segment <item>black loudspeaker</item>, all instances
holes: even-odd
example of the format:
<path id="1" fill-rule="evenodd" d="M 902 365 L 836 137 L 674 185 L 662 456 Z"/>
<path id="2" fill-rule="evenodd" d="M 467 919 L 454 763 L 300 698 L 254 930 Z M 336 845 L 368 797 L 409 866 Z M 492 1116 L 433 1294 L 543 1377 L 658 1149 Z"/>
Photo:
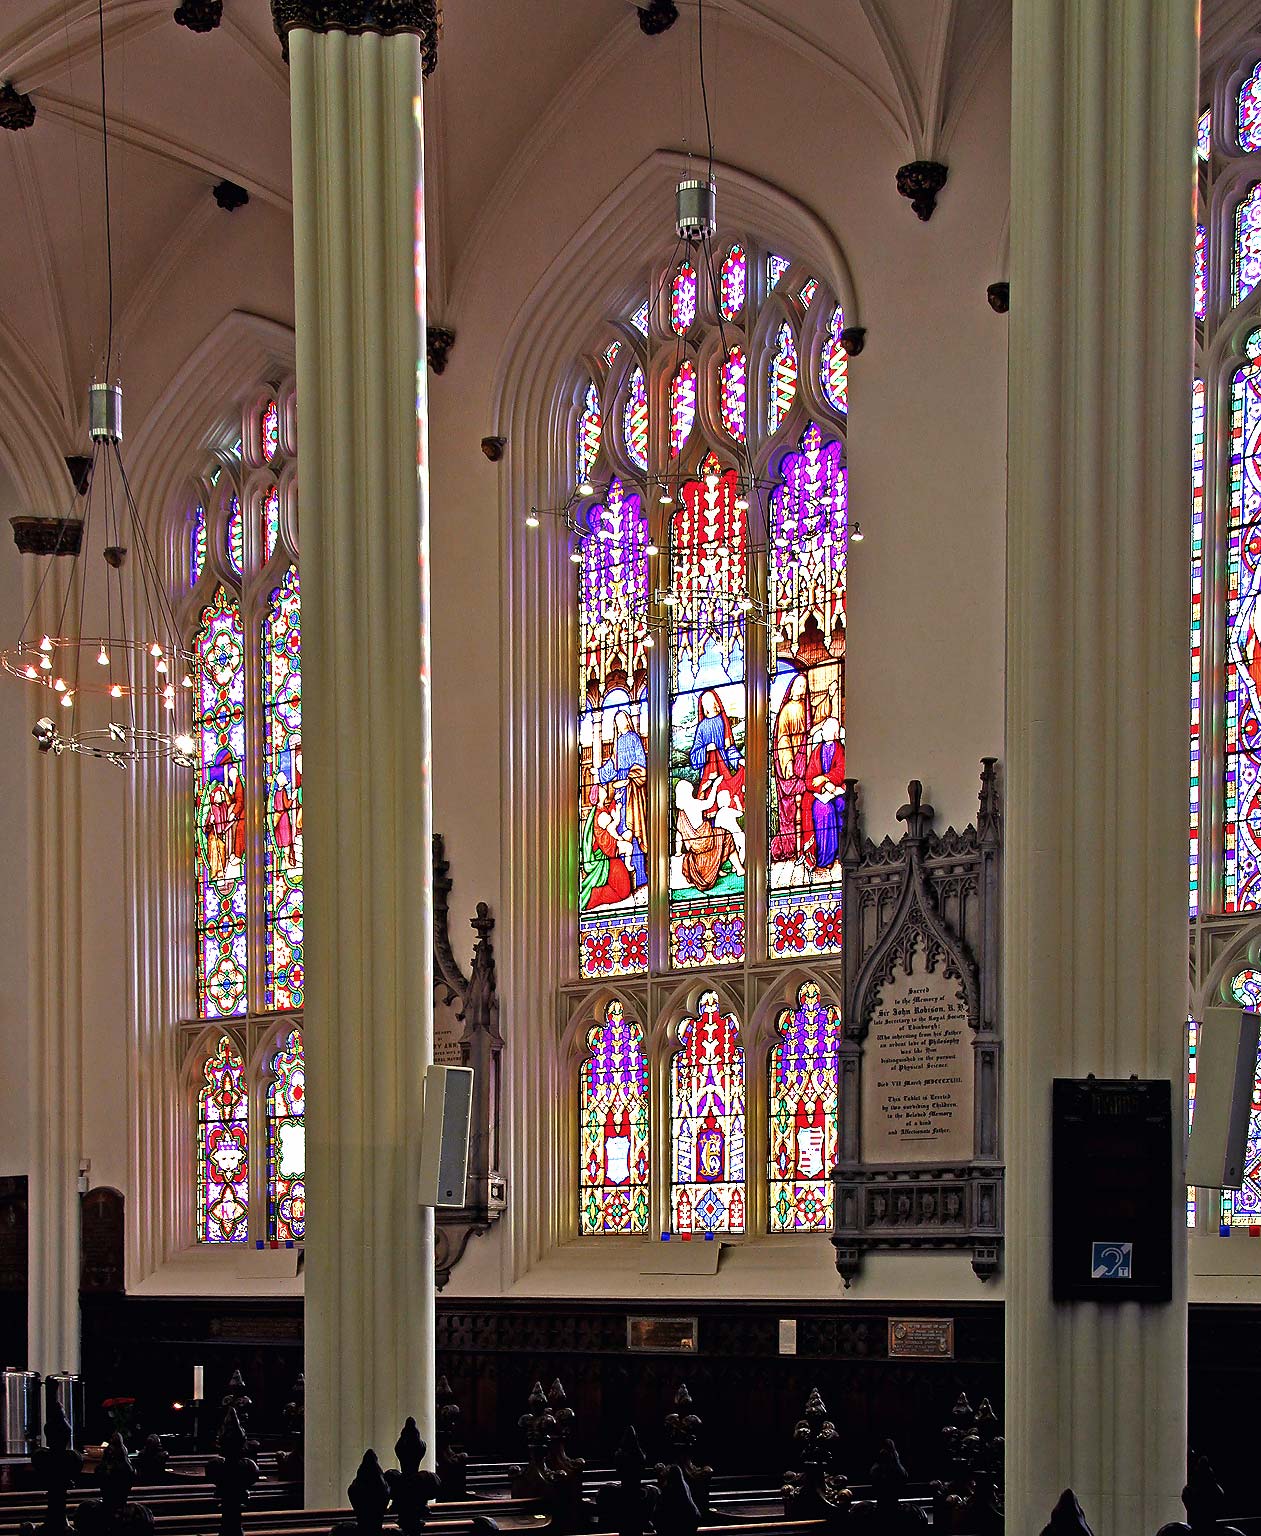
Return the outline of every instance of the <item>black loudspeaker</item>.
<path id="1" fill-rule="evenodd" d="M 1258 1037 L 1261 1015 L 1237 1008 L 1219 1007 L 1206 1009 L 1197 1033 L 1195 1102 L 1185 1177 L 1188 1184 L 1218 1189 L 1238 1189 L 1242 1187 L 1258 1053 Z"/>
<path id="2" fill-rule="evenodd" d="M 430 1064 L 425 1071 L 419 1203 L 424 1206 L 460 1208 L 465 1204 L 474 1072 L 471 1068 Z"/>

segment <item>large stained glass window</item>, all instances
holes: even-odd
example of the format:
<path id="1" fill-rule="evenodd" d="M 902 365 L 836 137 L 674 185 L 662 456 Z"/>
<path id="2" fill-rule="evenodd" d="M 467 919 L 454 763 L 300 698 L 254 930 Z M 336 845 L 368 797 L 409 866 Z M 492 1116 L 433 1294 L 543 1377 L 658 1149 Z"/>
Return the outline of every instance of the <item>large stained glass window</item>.
<path id="1" fill-rule="evenodd" d="M 823 1003 L 818 983 L 807 981 L 798 990 L 796 1008 L 785 1009 L 778 1018 L 777 1039 L 769 1057 L 769 1222 L 771 1232 L 830 1230 L 832 1223 L 832 1188 L 829 1176 L 836 1161 L 838 1128 L 838 1055 L 841 1038 L 841 1022 L 838 1010 Z"/>
<path id="2" fill-rule="evenodd" d="M 648 525 L 641 497 L 614 478 L 603 503 L 590 508 L 587 517 L 590 534 L 582 541 L 578 625 L 580 680 L 579 730 L 579 926 L 581 974 L 592 977 L 644 972 L 648 962 L 647 905 L 651 845 L 648 804 L 649 661 L 648 600 Z"/>
<path id="3" fill-rule="evenodd" d="M 208 1243 L 245 1243 L 248 1239 L 248 1103 L 242 1058 L 230 1038 L 225 1035 L 203 1065 L 203 1084 L 198 1097 L 196 1185 L 198 1242 Z"/>
<path id="4" fill-rule="evenodd" d="M 1195 237 L 1193 277 L 1193 306 L 1195 318 L 1202 321 L 1205 317 L 1206 309 L 1207 279 L 1206 264 L 1207 233 L 1204 224 L 1197 224 Z"/>
<path id="5" fill-rule="evenodd" d="M 676 967 L 734 963 L 743 959 L 745 948 L 745 716 L 746 614 L 749 608 L 745 513 L 740 507 L 738 475 L 729 471 L 684 483 L 672 521 L 670 606 L 670 815 L 673 834 L 670 861 L 670 959 Z"/>
<path id="6" fill-rule="evenodd" d="M 1235 372 L 1231 391 L 1230 498 L 1228 531 L 1225 774 L 1224 902 L 1226 911 L 1252 911 L 1261 906 L 1261 610 L 1261 426 L 1261 332 L 1250 335 L 1245 348 L 1248 361 Z"/>
<path id="7" fill-rule="evenodd" d="M 1237 137 L 1240 150 L 1249 153 L 1261 150 L 1261 62 L 1259 62 L 1241 84 L 1237 98 Z"/>
<path id="8" fill-rule="evenodd" d="M 589 1031 L 586 1042 L 587 1057 L 580 1071 L 580 1115 L 579 1224 L 582 1235 L 617 1233 L 644 1234 L 649 1228 L 649 1084 L 641 1026 L 625 1017 L 622 1002 L 613 999 L 606 1006 L 603 1022 Z"/>
<path id="9" fill-rule="evenodd" d="M 842 445 L 811 424 L 796 451 L 784 457 L 780 486 L 771 498 L 768 599 L 770 691 L 768 717 L 769 769 L 769 828 L 768 948 L 772 955 L 823 954 L 841 949 L 841 829 L 844 810 L 847 488 Z"/>
<path id="10" fill-rule="evenodd" d="M 720 1013 L 717 993 L 708 990 L 700 995 L 696 1016 L 684 1018 L 678 1034 L 679 1047 L 672 1061 L 670 1089 L 671 1127 L 671 1227 L 675 1233 L 743 1233 L 746 1222 L 745 1161 L 745 1056 L 735 1015 Z"/>
<path id="11" fill-rule="evenodd" d="M 264 746 L 265 840 L 264 930 L 265 946 L 264 1004 L 268 1009 L 291 1010 L 302 1007 L 304 982 L 303 935 L 301 656 L 300 592 L 297 568 L 289 567 L 280 586 L 273 590 L 262 636 Z"/>
<path id="12" fill-rule="evenodd" d="M 1234 231 L 1234 256 L 1232 266 L 1233 298 L 1235 304 L 1242 302 L 1253 290 L 1261 278 L 1261 182 L 1250 187 L 1236 209 Z"/>
<path id="13" fill-rule="evenodd" d="M 274 1242 L 301 1241 L 305 1236 L 305 1140 L 304 1117 L 305 1097 L 303 1049 L 301 1031 L 293 1028 L 288 1034 L 270 1062 L 271 1077 L 267 1094 L 267 1153 L 268 1239 Z"/>
<path id="14" fill-rule="evenodd" d="M 195 823 L 196 871 L 197 996 L 199 1012 L 205 1018 L 231 1017 L 245 1011 L 247 996 L 245 720 L 245 656 L 239 601 L 220 586 L 203 614 L 194 645 L 194 691 L 196 759 Z"/>
<path id="15" fill-rule="evenodd" d="M 1199 907 L 1199 856 L 1201 745 L 1201 684 L 1203 629 L 1205 415 L 1206 396 L 1203 380 L 1196 379 L 1192 391 L 1192 498 L 1190 572 L 1191 631 L 1190 636 L 1190 743 L 1189 810 L 1190 814 L 1189 897 L 1190 917 L 1196 917 Z"/>

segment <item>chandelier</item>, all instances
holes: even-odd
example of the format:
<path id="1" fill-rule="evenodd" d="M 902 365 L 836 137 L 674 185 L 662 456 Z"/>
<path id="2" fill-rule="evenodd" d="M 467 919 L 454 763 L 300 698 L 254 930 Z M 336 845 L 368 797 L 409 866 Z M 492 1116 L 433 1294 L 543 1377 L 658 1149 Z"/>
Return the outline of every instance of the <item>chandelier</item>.
<path id="1" fill-rule="evenodd" d="M 165 583 L 146 536 L 122 455 L 122 391 L 118 381 L 109 382 L 113 355 L 113 270 L 103 0 L 97 0 L 99 41 L 108 334 L 101 379 L 89 389 L 90 457 L 82 518 L 67 516 L 54 522 L 55 537 L 17 641 L 0 652 L 0 663 L 9 675 L 46 692 L 49 709 L 32 731 L 41 753 L 76 753 L 108 761 L 121 768 L 143 759 L 166 759 L 180 766 L 193 766 L 195 745 L 190 730 L 194 657 L 183 647 Z"/>

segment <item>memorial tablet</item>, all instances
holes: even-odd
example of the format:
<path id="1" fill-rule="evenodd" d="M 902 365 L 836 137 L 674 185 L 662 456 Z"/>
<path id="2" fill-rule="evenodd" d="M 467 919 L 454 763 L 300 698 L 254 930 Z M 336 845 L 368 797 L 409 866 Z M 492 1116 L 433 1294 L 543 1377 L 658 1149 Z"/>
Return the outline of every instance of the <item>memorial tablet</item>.
<path id="1" fill-rule="evenodd" d="M 865 1044 L 862 1143 L 864 1161 L 873 1164 L 967 1161 L 974 1154 L 974 1055 L 966 1001 L 958 977 L 947 975 L 940 961 L 936 970 L 927 969 L 921 946 L 912 951 L 910 971 L 896 964 L 892 979 L 880 987 L 871 1010 L 869 1031 Z"/>

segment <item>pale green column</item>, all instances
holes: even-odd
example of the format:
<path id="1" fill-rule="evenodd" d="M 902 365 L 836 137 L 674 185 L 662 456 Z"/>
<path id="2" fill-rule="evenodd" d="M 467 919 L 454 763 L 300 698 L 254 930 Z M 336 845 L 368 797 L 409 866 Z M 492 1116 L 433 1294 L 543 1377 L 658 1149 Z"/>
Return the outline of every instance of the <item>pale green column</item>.
<path id="1" fill-rule="evenodd" d="M 1146 1536 L 1181 1515 L 1178 1496 L 1186 1471 L 1186 1268 L 1180 1183 L 1187 977 L 1187 681 L 1192 199 L 1198 62 L 1195 0 L 1014 0 L 1009 451 L 1005 964 L 1006 1346 L 1007 1520 L 1012 1531 L 1040 1530 L 1062 1488 L 1074 1488 L 1094 1529 L 1110 1536 Z M 1050 1115 L 1052 1078 L 1090 1074 L 1171 1079 L 1174 1099 L 1174 1295 L 1168 1306 L 1051 1303 Z"/>
<path id="2" fill-rule="evenodd" d="M 432 1056 L 429 644 L 422 75 L 432 35 L 417 4 L 415 29 L 390 36 L 317 30 L 324 6 L 275 0 L 278 26 L 290 25 L 303 630 L 307 1128 L 306 1363 L 306 1497 L 311 1506 L 342 1505 L 363 1450 L 371 1445 L 386 1465 L 405 1416 L 414 1415 L 432 1444 L 434 1391 L 434 1305 L 432 1216 L 416 1205 L 423 1071 Z"/>

